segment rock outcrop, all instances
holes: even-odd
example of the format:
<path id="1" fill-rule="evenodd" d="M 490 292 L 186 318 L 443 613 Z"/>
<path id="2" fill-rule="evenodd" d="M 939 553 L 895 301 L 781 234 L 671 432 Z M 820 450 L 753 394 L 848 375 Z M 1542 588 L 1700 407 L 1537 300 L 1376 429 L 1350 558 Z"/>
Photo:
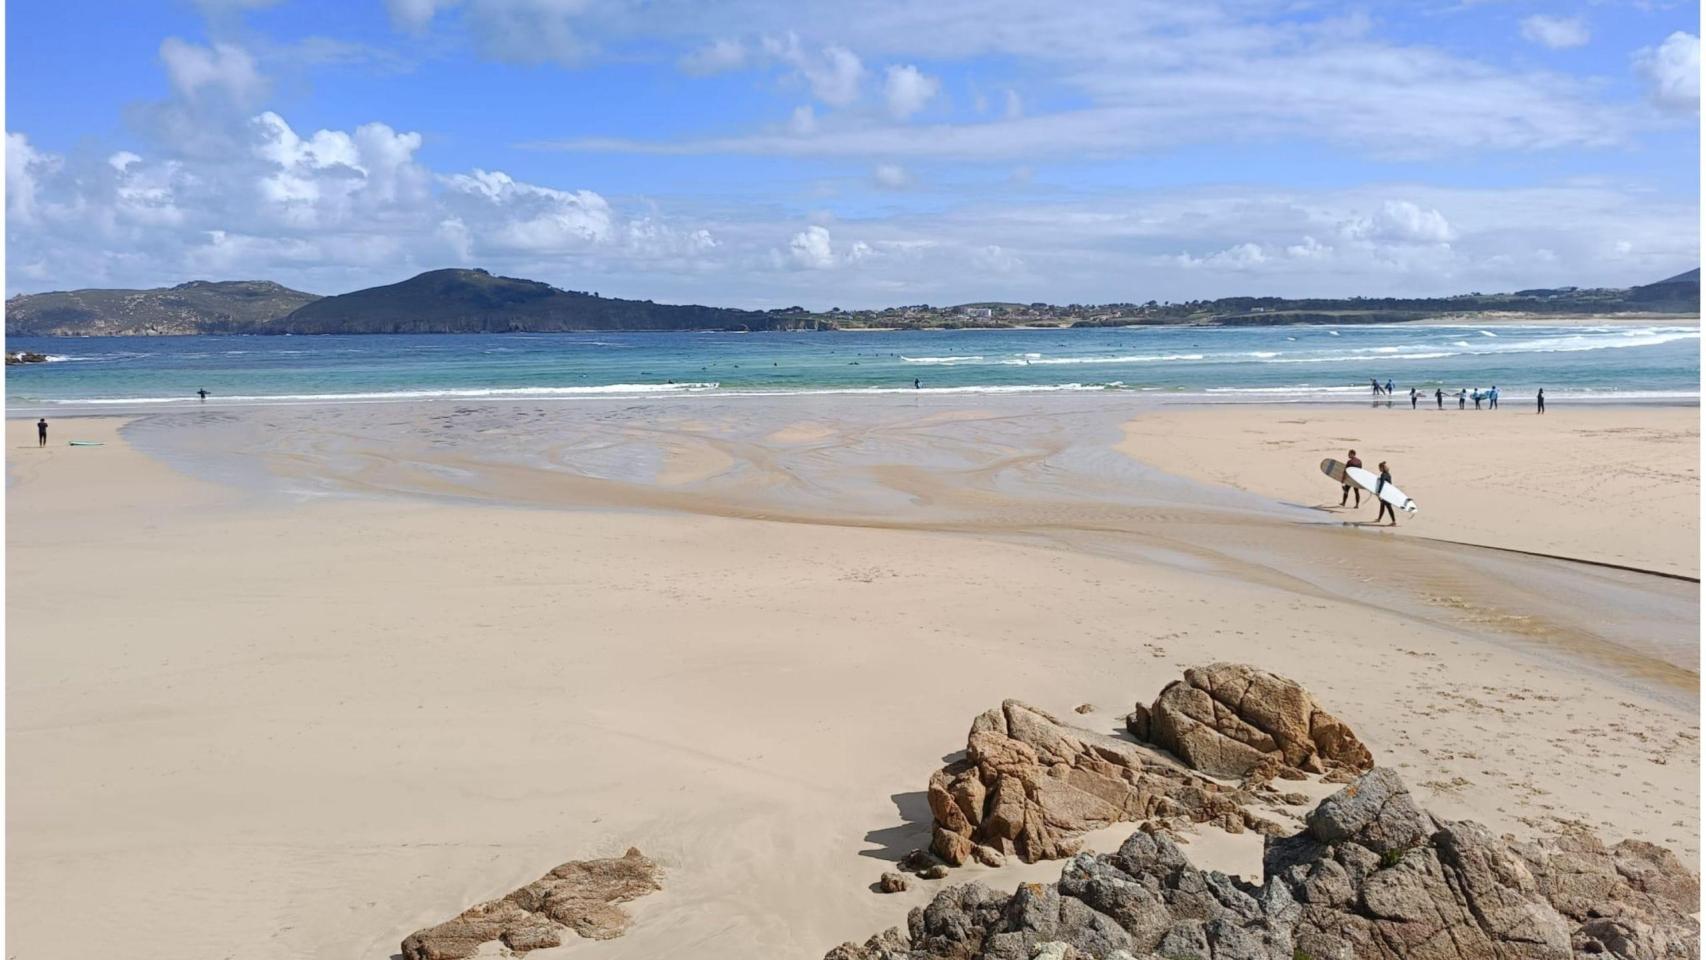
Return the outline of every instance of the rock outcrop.
<path id="1" fill-rule="evenodd" d="M 1282 828 L 1244 811 L 1254 796 L 1202 776 L 1161 753 L 1131 741 L 1071 726 L 1035 707 L 1012 699 L 976 718 L 968 735 L 965 758 L 946 765 L 931 776 L 927 794 L 934 821 L 931 850 L 948 864 L 959 866 L 972 859 L 995 864 L 1008 854 L 1028 862 L 1066 857 L 1078 852 L 1080 834 L 1118 822 L 1160 818 L 1181 818 L 1196 822 L 1212 821 L 1237 832 L 1249 827 L 1273 832 Z"/>
<path id="2" fill-rule="evenodd" d="M 1372 755 L 1345 723 L 1323 709 L 1306 690 L 1292 680 L 1244 664 L 1218 663 L 1185 671 L 1184 679 L 1167 685 L 1147 711 L 1141 708 L 1128 719 L 1128 728 L 1147 728 L 1138 736 L 1170 751 L 1193 768 L 1217 777 L 1269 779 L 1276 775 L 1320 774 L 1332 771 L 1363 772 L 1373 767 Z"/>
<path id="3" fill-rule="evenodd" d="M 1542 960 L 1594 957 L 1651 960 L 1699 957 L 1698 878 L 1661 847 L 1630 840 L 1608 848 L 1583 831 L 1534 844 L 1496 837 L 1479 823 L 1438 821 L 1417 807 L 1396 772 L 1379 767 L 1316 806 L 1303 832 L 1266 842 L 1261 886 L 1195 868 L 1165 831 L 1137 831 L 1112 855 L 1074 855 L 1055 884 L 1024 884 L 1007 896 L 974 883 L 948 887 L 910 915 L 906 926 L 830 951 L 825 960 L 1158 960 L 1165 957 L 1205 960 Z"/>
<path id="4" fill-rule="evenodd" d="M 451 920 L 413 933 L 400 944 L 404 960 L 458 960 L 476 955 L 483 944 L 496 940 L 516 954 L 561 945 L 565 931 L 590 939 L 611 939 L 623 935 L 630 923 L 630 916 L 617 905 L 661 889 L 661 869 L 632 847 L 623 857 L 563 863 L 540 879 L 499 899 L 477 904 Z"/>
<path id="5" fill-rule="evenodd" d="M 1186 671 L 1185 678 L 1166 686 L 1150 708 L 1139 704 L 1127 721 L 1128 732 L 1159 749 L 1070 725 L 1039 709 L 1013 699 L 977 717 L 967 738 L 966 757 L 933 773 L 927 793 L 933 817 L 932 852 L 955 867 L 972 860 L 995 865 L 1003 855 L 1015 855 L 1028 862 L 1072 856 L 1082 833 L 1122 821 L 1169 819 L 1216 823 L 1236 833 L 1248 827 L 1275 834 L 1286 829 L 1246 809 L 1256 797 L 1248 790 L 1219 785 L 1212 777 L 1242 779 L 1251 788 L 1279 776 L 1299 779 L 1309 773 L 1354 774 L 1372 768 L 1372 755 L 1346 724 L 1329 714 L 1296 682 L 1246 665 L 1219 663 Z"/>

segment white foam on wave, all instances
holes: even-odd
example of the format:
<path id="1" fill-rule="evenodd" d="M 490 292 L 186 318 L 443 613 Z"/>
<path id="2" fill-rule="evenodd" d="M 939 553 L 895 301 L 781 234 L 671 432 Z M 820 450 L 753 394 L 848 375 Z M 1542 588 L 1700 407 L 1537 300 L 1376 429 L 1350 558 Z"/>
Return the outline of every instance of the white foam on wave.
<path id="1" fill-rule="evenodd" d="M 342 402 L 461 398 L 466 399 L 496 399 L 519 398 L 700 393 L 716 390 L 720 384 L 712 382 L 669 384 L 618 384 L 578 387 L 456 388 L 312 394 L 232 395 L 215 397 L 218 402 L 258 403 L 315 402 Z M 195 396 L 183 397 L 147 397 L 51 399 L 46 403 L 66 405 L 108 405 L 181 404 L 199 402 Z"/>

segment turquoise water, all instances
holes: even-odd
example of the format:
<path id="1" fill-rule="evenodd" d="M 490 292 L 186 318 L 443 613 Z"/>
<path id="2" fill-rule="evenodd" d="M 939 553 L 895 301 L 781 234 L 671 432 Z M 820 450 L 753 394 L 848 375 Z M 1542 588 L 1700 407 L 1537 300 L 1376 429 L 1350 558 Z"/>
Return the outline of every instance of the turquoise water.
<path id="1" fill-rule="evenodd" d="M 1530 397 L 1539 386 L 1558 399 L 1698 401 L 1700 382 L 1699 327 L 1656 323 L 1591 326 L 1412 324 L 1338 327 L 1194 328 L 727 334 L 693 333 L 407 336 L 90 338 L 10 338 L 7 349 L 47 353 L 52 362 L 7 368 L 6 400 L 13 411 L 192 404 L 200 387 L 211 391 L 210 403 L 350 402 L 437 397 L 558 398 L 660 394 L 881 393 L 915 390 L 958 393 L 1087 390 L 1177 394 L 1222 400 L 1367 400 L 1370 378 L 1393 381 L 1398 391 L 1498 387 L 1507 399 Z"/>

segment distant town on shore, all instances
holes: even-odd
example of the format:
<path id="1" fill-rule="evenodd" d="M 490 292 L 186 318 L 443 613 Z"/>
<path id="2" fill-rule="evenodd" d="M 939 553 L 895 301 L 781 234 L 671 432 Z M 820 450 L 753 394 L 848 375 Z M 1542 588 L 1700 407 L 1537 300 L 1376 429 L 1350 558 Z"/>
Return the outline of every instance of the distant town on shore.
<path id="1" fill-rule="evenodd" d="M 270 281 L 196 281 L 150 290 L 94 289 L 19 295 L 6 301 L 5 333 L 10 336 L 142 336 L 216 334 L 427 334 L 604 331 L 716 331 L 1084 327 L 1170 325 L 1264 326 L 1268 325 L 1391 323 L 1455 316 L 1514 314 L 1540 317 L 1609 314 L 1699 315 L 1699 269 L 1631 288 L 1548 288 L 1427 298 L 1322 298 L 1238 297 L 1180 302 L 1073 304 L 979 302 L 945 306 L 921 304 L 878 309 L 813 311 L 796 306 L 761 311 L 602 297 L 597 293 L 565 290 L 538 281 L 498 276 L 481 269 L 440 269 L 396 283 L 328 297 L 294 290 Z"/>

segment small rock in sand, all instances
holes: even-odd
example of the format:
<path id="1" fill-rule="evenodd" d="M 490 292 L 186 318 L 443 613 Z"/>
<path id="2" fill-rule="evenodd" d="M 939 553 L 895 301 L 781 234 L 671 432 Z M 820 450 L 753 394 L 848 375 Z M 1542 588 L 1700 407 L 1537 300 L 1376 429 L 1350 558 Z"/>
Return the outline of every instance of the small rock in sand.
<path id="1" fill-rule="evenodd" d="M 1088 703 L 1080 703 L 1073 711 L 1079 714 L 1087 714 L 1095 711 L 1096 707 L 1092 704 Z"/>
<path id="2" fill-rule="evenodd" d="M 497 940 L 514 953 L 559 946 L 567 930 L 589 939 L 611 939 L 623 935 L 632 919 L 616 905 L 661 889 L 661 868 L 631 847 L 623 857 L 564 863 L 536 881 L 499 899 L 477 904 L 452 919 L 412 934 L 400 944 L 403 960 L 459 960 L 477 955 L 485 943 Z"/>
<path id="3" fill-rule="evenodd" d="M 885 872 L 881 876 L 877 886 L 879 891 L 886 894 L 903 892 L 908 889 L 908 881 L 903 874 L 896 872 Z"/>

